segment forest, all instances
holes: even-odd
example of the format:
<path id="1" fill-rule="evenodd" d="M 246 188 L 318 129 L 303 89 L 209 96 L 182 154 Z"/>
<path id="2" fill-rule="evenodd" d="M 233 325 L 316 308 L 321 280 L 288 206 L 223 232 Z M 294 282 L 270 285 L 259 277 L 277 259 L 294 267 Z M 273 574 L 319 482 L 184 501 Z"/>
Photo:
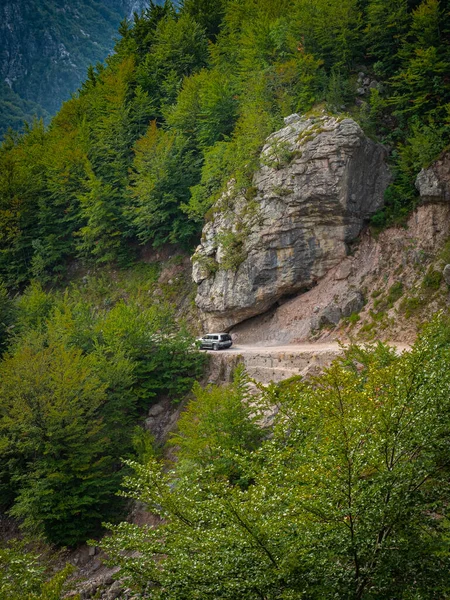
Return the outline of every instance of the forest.
<path id="1" fill-rule="evenodd" d="M 159 266 L 141 262 L 142 252 L 172 246 L 174 254 L 193 251 L 211 208 L 233 180 L 233 192 L 252 198 L 252 179 L 264 140 L 292 113 L 326 112 L 353 117 L 368 135 L 388 147 L 393 180 L 387 191 L 385 207 L 371 218 L 374 231 L 403 222 L 418 203 L 415 176 L 450 145 L 450 11 L 446 0 L 185 0 L 178 6 L 167 0 L 122 23 L 114 51 L 104 63 L 90 66 L 84 84 L 47 125 L 37 119 L 20 134 L 9 130 L 0 148 L 0 467 L 1 511 L 20 521 L 24 534 L 57 546 L 73 547 L 111 531 L 101 544 L 137 597 L 173 600 L 227 599 L 231 600 L 362 599 L 441 599 L 450 597 L 448 532 L 449 326 L 444 317 L 426 325 L 411 353 L 398 356 L 382 345 L 364 350 L 352 348 L 316 381 L 293 380 L 261 390 L 248 408 L 248 377 L 238 370 L 229 388 L 199 387 L 205 359 L 194 344 L 193 331 L 175 308 L 181 289 L 157 296 Z M 0 598 L 59 599 L 70 567 L 54 575 L 42 566 L 37 555 L 14 546 L 0 548 Z M 177 460 L 168 466 L 141 425 L 149 405 L 164 397 L 176 403 L 187 397 L 194 385 L 192 398 L 171 441 Z M 163 520 L 155 530 L 123 523 L 130 500 L 144 502 Z M 271 431 L 261 425 L 260 417 L 269 404 L 279 408 Z M 361 80 L 368 78 L 371 87 L 361 92 Z"/>
<path id="2" fill-rule="evenodd" d="M 153 515 L 153 524 L 134 524 L 128 520 L 107 524 L 109 535 L 90 542 L 106 551 L 108 565 L 119 569 L 116 576 L 134 598 L 162 600 L 226 599 L 231 600 L 369 599 L 440 600 L 450 597 L 450 560 L 448 526 L 449 473 L 450 320 L 435 317 L 421 333 L 412 350 L 401 355 L 381 343 L 370 348 L 352 347 L 321 375 L 308 380 L 298 377 L 251 392 L 249 378 L 242 369 L 236 369 L 233 382 L 227 386 L 194 386 L 192 398 L 169 442 L 172 448 L 172 460 L 163 459 L 150 442 L 140 437 L 135 456 L 125 460 L 127 470 L 119 500 L 139 502 Z M 35 551 L 15 545 L 0 549 L 0 597 L 11 599 L 59 600 L 64 594 L 64 582 L 70 575 L 71 565 L 55 574 L 46 570 Z M 37 502 L 38 490 L 24 489 L 13 513 L 25 517 L 25 523 L 44 517 L 36 509 L 47 509 L 46 536 L 73 536 L 70 520 L 51 523 L 51 514 L 62 510 L 61 495 Z M 95 378 L 88 378 L 82 357 L 71 350 L 80 400 L 96 389 Z M 91 476 L 83 483 L 86 494 L 101 467 L 97 459 L 89 465 L 87 448 L 76 463 L 78 469 L 88 465 Z M 46 468 L 42 484 L 52 483 L 55 455 L 36 458 Z M 100 421 L 92 421 L 81 441 L 94 437 L 88 447 L 94 451 Z M 103 476 L 96 507 L 101 510 L 101 495 L 113 481 Z M 82 406 L 78 404 L 73 430 L 80 428 Z M 79 448 L 70 440 L 67 466 Z M 76 479 L 77 471 L 63 470 L 69 484 Z M 263 422 L 268 409 L 275 415 L 272 423 Z M 83 518 L 90 517 L 94 507 L 83 507 Z M 55 360 L 64 361 L 64 353 L 52 351 Z M 34 367 L 24 385 L 36 376 Z M 96 403 L 101 394 L 97 384 Z M 40 361 L 50 359 L 48 351 Z M 116 398 L 117 409 L 124 405 Z M 117 359 L 110 369 L 117 370 Z"/>
<path id="3" fill-rule="evenodd" d="M 382 0 L 306 1 L 280 0 L 210 1 L 188 0 L 178 12 L 169 1 L 162 6 L 153 5 L 131 24 L 123 22 L 115 51 L 104 66 L 91 67 L 79 93 L 65 104 L 47 129 L 39 120 L 22 136 L 10 132 L 0 149 L 0 274 L 8 288 L 19 289 L 32 280 L 59 282 L 71 260 L 100 265 L 113 262 L 123 267 L 135 259 L 140 244 L 160 245 L 169 242 L 191 249 L 198 238 L 204 216 L 232 178 L 237 190 L 249 190 L 263 140 L 282 123 L 282 118 L 294 112 L 305 113 L 322 105 L 330 112 L 347 113 L 359 121 L 366 132 L 389 147 L 395 180 L 388 191 L 385 210 L 373 217 L 377 226 L 401 220 L 416 203 L 415 176 L 449 144 L 449 12 L 446 2 L 407 0 L 394 3 Z M 367 73 L 375 83 L 368 96 L 358 97 L 358 73 Z"/>
<path id="4" fill-rule="evenodd" d="M 118 26 L 122 19 L 133 14 L 133 9 L 138 10 L 146 6 L 145 0 L 72 0 L 69 4 L 58 0 L 29 0 L 25 3 L 18 0 L 3 0 L 0 8 L 0 140 L 10 126 L 15 131 L 23 131 L 24 123 L 31 123 L 35 114 L 47 122 L 60 109 L 62 102 L 70 98 L 84 79 L 88 66 L 104 60 L 113 47 Z"/>

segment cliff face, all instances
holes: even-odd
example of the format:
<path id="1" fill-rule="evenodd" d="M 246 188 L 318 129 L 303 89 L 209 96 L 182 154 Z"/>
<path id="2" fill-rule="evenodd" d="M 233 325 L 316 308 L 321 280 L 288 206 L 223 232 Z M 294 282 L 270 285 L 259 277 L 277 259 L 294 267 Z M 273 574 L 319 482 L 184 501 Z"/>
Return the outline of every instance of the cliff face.
<path id="1" fill-rule="evenodd" d="M 70 2 L 51 0 L 34 0 L 27 2 L 20 0 L 4 0 L 0 6 L 0 78 L 7 86 L 24 101 L 34 103 L 37 111 L 43 114 L 56 112 L 63 101 L 69 98 L 71 93 L 75 92 L 84 78 L 88 66 L 104 60 L 113 47 L 118 25 L 123 18 L 132 16 L 133 11 L 140 11 L 148 5 L 148 0 L 105 0 L 94 3 L 87 0 L 74 0 Z M 4 130 L 9 123 L 0 123 Z M 0 101 L 5 95 L 4 89 Z"/>
<path id="2" fill-rule="evenodd" d="M 314 288 L 289 300 L 271 311 L 242 323 L 233 329 L 233 338 L 237 344 L 262 344 L 269 339 L 273 345 L 315 341 L 326 342 L 338 339 L 342 341 L 393 341 L 410 343 L 414 341 L 419 326 L 438 311 L 448 312 L 450 301 L 450 153 L 446 153 L 427 169 L 420 172 L 416 182 L 421 198 L 420 204 L 402 227 L 393 227 L 385 230 L 375 237 L 367 229 L 362 233 L 355 251 L 327 273 Z"/>
<path id="3" fill-rule="evenodd" d="M 350 119 L 339 119 L 325 115 L 306 119 L 293 115 L 286 120 L 286 127 L 271 136 L 262 152 L 260 170 L 255 174 L 252 189 L 247 191 L 247 197 L 233 197 L 232 187 L 214 209 L 213 219 L 204 227 L 202 241 L 193 258 L 193 277 L 199 287 L 196 301 L 210 329 L 227 329 L 248 318 L 266 311 L 282 298 L 311 288 L 348 255 L 349 245 L 359 235 L 366 219 L 382 206 L 384 192 L 390 180 L 386 164 L 384 148 L 367 138 L 357 123 Z"/>

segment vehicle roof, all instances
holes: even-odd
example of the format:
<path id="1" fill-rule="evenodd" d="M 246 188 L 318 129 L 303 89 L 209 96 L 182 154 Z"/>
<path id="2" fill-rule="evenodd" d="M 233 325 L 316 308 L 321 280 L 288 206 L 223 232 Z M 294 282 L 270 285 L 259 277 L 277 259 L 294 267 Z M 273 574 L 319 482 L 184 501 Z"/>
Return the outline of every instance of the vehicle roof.
<path id="1" fill-rule="evenodd" d="M 205 333 L 203 337 L 207 335 L 230 335 L 229 333 L 225 332 L 207 332 L 209 333 Z"/>

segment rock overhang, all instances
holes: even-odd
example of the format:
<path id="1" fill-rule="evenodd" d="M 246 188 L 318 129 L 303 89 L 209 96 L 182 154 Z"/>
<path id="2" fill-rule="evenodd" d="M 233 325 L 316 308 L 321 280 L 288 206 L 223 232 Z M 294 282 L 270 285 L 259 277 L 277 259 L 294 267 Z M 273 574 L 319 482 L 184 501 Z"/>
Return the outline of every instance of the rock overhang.
<path id="1" fill-rule="evenodd" d="M 311 287 L 348 254 L 348 244 L 357 238 L 367 219 L 383 205 L 384 192 L 390 180 L 384 147 L 370 140 L 354 120 L 325 115 L 307 118 L 293 115 L 285 120 L 286 126 L 268 137 L 261 153 L 261 167 L 254 175 L 252 185 L 257 194 L 250 200 L 230 186 L 226 193 L 226 203 L 221 198 L 212 211 L 213 217 L 204 227 L 202 241 L 193 258 L 193 277 L 198 285 L 196 301 L 208 327 L 227 329 L 244 320 L 265 312 L 282 298 Z"/>

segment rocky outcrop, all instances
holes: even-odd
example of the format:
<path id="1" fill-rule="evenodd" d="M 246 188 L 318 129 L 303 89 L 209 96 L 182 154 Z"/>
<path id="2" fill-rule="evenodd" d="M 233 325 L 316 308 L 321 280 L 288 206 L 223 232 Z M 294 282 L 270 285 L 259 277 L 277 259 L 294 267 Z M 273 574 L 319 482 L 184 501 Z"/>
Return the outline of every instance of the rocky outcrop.
<path id="1" fill-rule="evenodd" d="M 324 307 L 319 306 L 315 307 L 314 313 L 310 319 L 309 323 L 310 327 L 310 332 L 315 332 L 325 327 L 338 325 L 342 318 L 350 317 L 353 314 L 359 313 L 364 306 L 365 300 L 363 293 L 359 290 L 347 290 L 341 295 L 336 295 L 332 302 Z"/>
<path id="2" fill-rule="evenodd" d="M 266 311 L 281 299 L 312 287 L 347 255 L 349 244 L 357 238 L 366 219 L 382 206 L 384 192 L 389 182 L 384 148 L 368 139 L 355 121 L 323 115 L 318 117 L 304 118 L 294 115 L 286 119 L 286 126 L 268 139 L 261 155 L 261 168 L 254 176 L 253 187 L 246 191 L 246 197 L 234 194 L 233 184 L 215 206 L 212 219 L 204 227 L 202 241 L 193 258 L 193 276 L 198 286 L 196 301 L 210 329 L 227 329 L 248 318 Z"/>
<path id="3" fill-rule="evenodd" d="M 450 152 L 444 154 L 427 169 L 422 169 L 417 177 L 415 184 L 419 192 L 422 203 L 429 203 L 450 202 Z"/>
<path id="4" fill-rule="evenodd" d="M 373 88 L 377 90 L 382 91 L 382 86 L 377 80 L 373 79 L 366 73 L 360 72 L 357 79 L 357 87 L 356 91 L 359 96 L 369 96 Z"/>
<path id="5" fill-rule="evenodd" d="M 345 342 L 360 340 L 378 340 L 411 343 L 415 338 L 418 324 L 450 303 L 450 295 L 444 284 L 440 292 L 424 287 L 424 276 L 432 270 L 444 270 L 443 281 L 450 281 L 450 268 L 444 269 L 445 262 L 441 258 L 450 235 L 450 204 L 440 203 L 420 205 L 410 216 L 405 227 L 393 227 L 385 230 L 375 237 L 366 229 L 361 235 L 354 253 L 347 257 L 327 274 L 314 288 L 287 301 L 272 310 L 241 323 L 231 330 L 235 346 L 246 345 L 273 345 L 303 344 L 310 341 L 323 343 L 338 340 Z M 400 292 L 398 296 L 392 296 L 392 288 Z"/>

